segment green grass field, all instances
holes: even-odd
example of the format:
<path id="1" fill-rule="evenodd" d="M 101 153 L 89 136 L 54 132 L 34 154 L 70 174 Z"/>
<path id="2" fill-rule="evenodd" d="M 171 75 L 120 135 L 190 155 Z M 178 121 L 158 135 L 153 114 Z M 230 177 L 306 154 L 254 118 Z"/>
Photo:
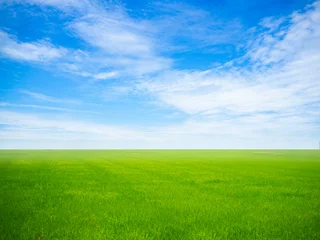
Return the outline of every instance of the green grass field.
<path id="1" fill-rule="evenodd" d="M 320 151 L 272 151 L 260 150 L 228 151 L 185 151 L 128 150 L 124 151 L 0 151 L 0 239 L 24 239 L 291 239 L 320 239 Z"/>

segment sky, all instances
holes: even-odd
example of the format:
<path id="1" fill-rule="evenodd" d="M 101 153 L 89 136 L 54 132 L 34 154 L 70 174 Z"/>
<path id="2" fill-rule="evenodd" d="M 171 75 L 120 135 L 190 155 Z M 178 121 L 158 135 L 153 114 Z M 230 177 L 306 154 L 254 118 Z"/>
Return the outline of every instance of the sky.
<path id="1" fill-rule="evenodd" d="M 0 0 L 0 149 L 160 149 L 164 148 L 195 149 L 312 149 L 319 148 L 320 134 L 320 1 L 296 0 L 240 0 L 141 1 L 73 0 Z"/>

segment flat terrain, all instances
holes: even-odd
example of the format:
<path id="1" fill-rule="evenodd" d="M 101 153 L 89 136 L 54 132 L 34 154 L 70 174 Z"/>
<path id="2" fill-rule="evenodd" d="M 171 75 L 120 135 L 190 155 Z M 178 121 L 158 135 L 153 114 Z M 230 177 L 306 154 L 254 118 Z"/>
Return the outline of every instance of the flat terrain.
<path id="1" fill-rule="evenodd" d="M 264 150 L 236 151 L 195 151 L 191 150 L 153 151 L 125 150 L 127 151 L 0 151 L 0 239 L 180 239 L 320 239 L 320 151 L 268 151 Z"/>

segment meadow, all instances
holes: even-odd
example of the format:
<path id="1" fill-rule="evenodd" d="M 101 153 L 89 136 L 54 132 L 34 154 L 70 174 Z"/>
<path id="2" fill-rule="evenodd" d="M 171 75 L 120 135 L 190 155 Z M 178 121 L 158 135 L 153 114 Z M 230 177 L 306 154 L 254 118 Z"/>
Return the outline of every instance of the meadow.
<path id="1" fill-rule="evenodd" d="M 184 239 L 320 239 L 320 150 L 298 150 L 229 150 L 113 150 L 64 150 L 2 150 L 0 154 L 0 239 Z"/>

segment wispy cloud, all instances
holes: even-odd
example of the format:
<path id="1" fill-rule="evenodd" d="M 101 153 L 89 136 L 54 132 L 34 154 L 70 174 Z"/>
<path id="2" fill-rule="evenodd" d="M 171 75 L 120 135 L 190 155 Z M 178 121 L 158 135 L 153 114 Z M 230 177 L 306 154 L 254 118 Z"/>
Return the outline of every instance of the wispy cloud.
<path id="1" fill-rule="evenodd" d="M 44 116 L 38 116 L 33 114 L 29 114 L 7 111 L 0 111 L 0 124 L 7 127 L 2 126 L 2 130 L 10 129 L 14 128 L 16 134 L 11 133 L 11 134 L 3 133 L 1 137 L 3 139 L 18 139 L 25 130 L 32 134 L 34 129 L 38 133 L 34 137 L 39 140 L 51 138 L 51 136 L 60 136 L 60 140 L 69 140 L 64 137 L 74 138 L 102 140 L 105 139 L 145 139 L 144 134 L 138 131 L 127 129 L 123 127 L 115 126 L 104 124 L 91 123 L 82 121 L 71 120 L 59 115 L 53 115 L 49 118 Z M 61 134 L 54 134 L 54 132 L 59 133 Z"/>
<path id="2" fill-rule="evenodd" d="M 136 23 L 122 12 L 112 12 L 103 12 L 103 14 L 96 14 L 88 15 L 74 21 L 70 24 L 70 28 L 80 37 L 90 44 L 98 47 L 102 49 L 106 52 L 113 55 L 136 56 L 140 55 L 143 56 L 150 56 L 152 53 L 152 40 L 147 37 L 148 36 L 142 32 L 148 30 Z"/>
<path id="3" fill-rule="evenodd" d="M 236 65 L 209 69 L 205 71 L 191 70 L 177 70 L 164 72 L 151 79 L 143 79 L 137 87 L 164 103 L 172 106 L 192 116 L 197 116 L 197 120 L 193 120 L 194 129 L 209 131 L 206 126 L 210 126 L 216 131 L 222 130 L 227 132 L 231 129 L 248 129 L 249 125 L 255 126 L 254 128 L 262 130 L 276 128 L 279 133 L 283 128 L 289 133 L 287 126 L 291 127 L 293 132 L 301 128 L 307 132 L 320 130 L 317 126 L 318 118 L 317 112 L 320 102 L 320 85 L 319 79 L 320 51 L 319 47 L 320 37 L 320 4 L 317 2 L 300 13 L 296 12 L 288 17 L 286 21 L 290 23 L 285 29 L 280 27 L 282 19 L 275 23 L 268 22 L 268 30 L 260 33 L 253 44 L 249 44 L 248 50 L 243 59 L 249 58 L 251 63 L 240 67 Z M 190 126 L 189 123 L 186 128 L 180 130 L 185 133 Z M 250 119 L 247 125 L 243 125 L 242 121 Z M 265 122 L 261 122 L 261 116 L 264 116 Z M 219 122 L 211 123 L 219 118 Z M 272 32 L 268 31 L 272 27 Z"/>
<path id="4" fill-rule="evenodd" d="M 136 77 L 141 75 L 154 73 L 170 67 L 172 63 L 172 60 L 159 54 L 157 43 L 157 36 L 153 34 L 153 31 L 149 30 L 152 25 L 142 20 L 134 19 L 128 15 L 122 6 L 114 3 L 106 4 L 102 4 L 98 1 L 86 1 L 70 0 L 66 1 L 54 0 L 47 1 L 33 0 L 26 1 L 15 1 L 16 3 L 33 4 L 40 6 L 44 6 L 57 8 L 69 15 L 71 19 L 67 25 L 65 30 L 75 37 L 81 39 L 87 46 L 91 50 L 80 49 L 76 50 L 72 49 L 67 50 L 59 47 L 55 47 L 48 42 L 41 41 L 33 43 L 16 42 L 13 36 L 3 33 L 0 39 L 8 46 L 1 49 L 5 56 L 12 58 L 29 61 L 48 61 L 56 58 L 60 58 L 59 64 L 55 64 L 59 70 L 87 78 L 102 79 L 103 77 L 110 78 L 105 72 L 117 72 L 117 77 L 129 76 Z M 77 11 L 77 14 L 72 14 L 72 9 Z"/>
<path id="5" fill-rule="evenodd" d="M 0 3 L 5 4 L 13 4 L 17 3 L 21 4 L 38 5 L 44 7 L 52 7 L 57 8 L 64 11 L 78 11 L 82 12 L 83 11 L 87 11 L 91 6 L 90 1 L 86 0 L 2 0 Z"/>
<path id="6" fill-rule="evenodd" d="M 165 49 L 169 49 L 170 52 L 175 51 L 173 52 L 203 51 L 214 53 L 212 50 L 214 46 L 221 44 L 235 45 L 245 38 L 244 29 L 240 21 L 236 19 L 222 20 L 216 15 L 208 11 L 185 3 L 177 2 L 158 2 L 160 1 L 154 3 L 150 9 L 151 12 L 157 12 L 154 17 L 149 20 L 150 25 L 155 26 L 152 30 L 157 33 L 159 39 L 165 47 Z M 219 50 L 221 53 L 221 48 Z"/>
<path id="7" fill-rule="evenodd" d="M 26 90 L 20 90 L 21 93 L 28 95 L 28 96 L 33 98 L 37 100 L 49 102 L 56 103 L 73 104 L 79 104 L 80 102 L 79 100 L 63 99 L 50 96 L 40 93 L 30 91 Z"/>
<path id="8" fill-rule="evenodd" d="M 163 71 L 171 68 L 174 60 L 168 56 L 164 57 L 162 53 L 186 51 L 209 47 L 211 52 L 214 45 L 223 43 L 236 43 L 240 37 L 241 24 L 235 21 L 227 22 L 222 22 L 216 17 L 212 16 L 209 12 L 184 4 L 154 3 L 153 8 L 161 12 L 160 17 L 145 19 L 139 19 L 130 17 L 121 5 L 113 3 L 102 4 L 98 1 L 86 1 L 70 0 L 66 1 L 56 0 L 45 1 L 36 0 L 14 1 L 17 3 L 32 4 L 57 8 L 71 16 L 71 20 L 67 25 L 67 30 L 76 37 L 81 39 L 92 48 L 91 51 L 69 49 L 68 53 L 62 51 L 50 58 L 65 56 L 57 65 L 59 70 L 87 78 L 100 79 L 107 72 L 117 72 L 117 78 L 129 76 L 134 78 Z M 25 55 L 23 49 L 17 48 L 15 55 Z M 46 43 L 47 47 L 58 50 L 63 50 Z M 73 9 L 78 11 L 75 16 L 69 12 Z M 33 60 L 30 56 L 24 60 Z M 33 55 L 35 59 L 42 59 Z M 23 45 L 29 43 L 19 43 Z"/>
<path id="9" fill-rule="evenodd" d="M 26 43 L 27 42 L 20 42 L 11 35 L 5 32 L 0 30 L 0 56 L 2 55 L 9 58 L 17 60 L 26 61 L 43 62 L 47 62 L 56 59 L 60 58 L 66 54 L 67 50 L 61 47 L 55 47 L 47 41 L 42 41 Z"/>
<path id="10" fill-rule="evenodd" d="M 118 72 L 114 71 L 110 72 L 103 72 L 96 74 L 93 76 L 95 79 L 102 80 L 113 78 L 117 76 L 118 76 Z"/>
<path id="11" fill-rule="evenodd" d="M 46 110 L 55 111 L 70 112 L 72 112 L 77 113 L 75 112 L 82 113 L 90 113 L 97 114 L 98 112 L 82 110 L 71 109 L 69 108 L 56 107 L 39 105 L 29 104 L 21 104 L 4 102 L 0 102 L 0 107 L 6 107 L 23 108 L 29 108 Z"/>
<path id="12" fill-rule="evenodd" d="M 15 142 L 22 140 L 35 141 L 36 148 L 141 148 L 240 148 L 247 147 L 248 140 L 252 148 L 277 148 L 296 147 L 301 148 L 311 146 L 315 138 L 308 136 L 304 137 L 303 132 L 313 130 L 320 129 L 310 124 L 306 124 L 303 118 L 292 118 L 284 116 L 280 118 L 264 114 L 253 116 L 247 116 L 240 119 L 231 120 L 211 119 L 210 121 L 191 119 L 182 124 L 174 125 L 163 127 L 152 127 L 137 129 L 129 129 L 125 127 L 105 124 L 100 124 L 73 119 L 69 119 L 62 115 L 50 115 L 30 114 L 8 111 L 0 111 L 0 123 L 1 127 L 0 136 L 0 148 L 10 146 L 5 143 L 14 140 L 17 148 L 31 147 L 25 141 L 19 142 Z M 262 141 L 257 141 L 262 134 L 265 136 Z M 257 120 L 261 122 L 261 125 L 256 125 Z M 289 142 L 286 140 L 290 138 Z"/>
<path id="13" fill-rule="evenodd" d="M 119 75 L 140 75 L 159 71 L 168 68 L 171 64 L 171 60 L 159 55 L 156 46 L 156 41 L 155 37 L 149 29 L 150 25 L 146 24 L 145 21 L 141 21 L 134 19 L 127 15 L 125 11 L 119 5 L 117 8 L 107 9 L 95 5 L 92 11 L 76 19 L 70 23 L 68 28 L 73 34 L 81 39 L 91 46 L 95 48 L 97 52 L 90 56 L 98 60 L 100 69 L 106 67 L 113 71 L 117 71 Z M 104 74 L 99 72 L 96 75 Z"/>
<path id="14" fill-rule="evenodd" d="M 249 49 L 246 55 L 255 65 L 267 65 L 291 61 L 292 57 L 307 58 L 307 54 L 315 55 L 314 51 L 319 52 L 319 45 L 318 43 L 320 31 L 319 25 L 320 21 L 319 19 L 320 13 L 320 2 L 316 1 L 311 5 L 307 6 L 303 12 L 294 12 L 289 16 L 278 19 L 274 18 L 266 18 L 261 21 L 262 29 L 262 33 L 255 37 L 254 41 L 248 45 Z"/>

